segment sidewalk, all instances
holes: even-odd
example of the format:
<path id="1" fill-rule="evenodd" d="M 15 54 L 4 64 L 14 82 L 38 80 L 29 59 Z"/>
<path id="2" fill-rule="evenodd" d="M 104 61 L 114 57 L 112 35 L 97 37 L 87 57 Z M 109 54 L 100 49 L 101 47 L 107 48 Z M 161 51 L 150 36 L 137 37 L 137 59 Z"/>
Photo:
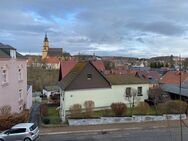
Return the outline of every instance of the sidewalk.
<path id="1" fill-rule="evenodd" d="M 80 126 L 74 126 L 56 127 L 41 127 L 40 129 L 40 133 L 41 135 L 50 134 L 61 134 L 78 133 L 96 132 L 114 131 L 126 130 L 141 129 L 150 129 L 159 128 L 172 127 L 170 128 L 179 127 L 180 125 L 180 121 L 178 120 L 174 121 L 155 121 L 149 122 L 131 123 L 117 124 L 99 125 Z M 188 123 L 188 119 L 187 119 L 185 120 L 184 120 L 187 125 Z"/>

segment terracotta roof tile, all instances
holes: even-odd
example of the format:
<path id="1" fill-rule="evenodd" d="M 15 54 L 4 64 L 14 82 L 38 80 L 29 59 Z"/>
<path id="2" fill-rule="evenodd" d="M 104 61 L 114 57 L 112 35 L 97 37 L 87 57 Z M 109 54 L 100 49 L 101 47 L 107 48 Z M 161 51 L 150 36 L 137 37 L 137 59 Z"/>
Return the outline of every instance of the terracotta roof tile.
<path id="1" fill-rule="evenodd" d="M 172 84 L 179 85 L 180 81 L 180 73 L 178 73 L 180 72 L 170 71 L 168 72 L 161 78 L 160 83 L 165 84 Z M 181 75 L 181 82 L 183 82 L 187 77 L 188 79 L 188 73 L 186 72 L 182 72 Z"/>
<path id="2" fill-rule="evenodd" d="M 78 62 L 74 60 L 70 60 L 68 61 L 62 61 L 61 64 L 62 78 L 65 77 Z M 98 61 L 92 61 L 92 64 L 100 71 L 104 71 L 105 69 L 103 62 L 100 60 L 96 60 Z"/>
<path id="3" fill-rule="evenodd" d="M 77 63 L 78 62 L 74 60 L 71 60 L 67 61 L 62 61 L 61 64 L 61 72 L 62 76 L 60 77 L 64 78 L 71 70 L 72 68 L 73 70 L 73 68 Z"/>
<path id="4" fill-rule="evenodd" d="M 59 64 L 60 62 L 60 60 L 56 57 L 47 57 L 46 62 L 46 63 L 53 64 Z"/>
<path id="5" fill-rule="evenodd" d="M 97 61 L 92 61 L 92 64 L 100 71 L 104 71 L 105 69 L 103 62 L 100 60 L 95 60 Z"/>

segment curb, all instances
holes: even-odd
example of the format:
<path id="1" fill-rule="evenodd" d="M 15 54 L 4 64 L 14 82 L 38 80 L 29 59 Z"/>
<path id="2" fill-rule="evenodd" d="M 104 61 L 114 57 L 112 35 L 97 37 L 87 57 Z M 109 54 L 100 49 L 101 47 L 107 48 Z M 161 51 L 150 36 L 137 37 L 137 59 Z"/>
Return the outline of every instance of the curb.
<path id="1" fill-rule="evenodd" d="M 42 136 L 47 135 L 54 135 L 65 134 L 69 134 L 84 133 L 91 133 L 96 134 L 94 133 L 103 132 L 101 133 L 106 132 L 112 132 L 126 130 L 138 130 L 147 129 L 145 130 L 149 129 L 153 129 L 164 128 L 167 126 L 155 126 L 151 127 L 148 128 L 146 127 L 142 127 L 128 128 L 120 128 L 108 129 L 94 130 L 87 130 L 73 131 L 56 132 L 44 133 L 42 133 L 38 134 Z"/>

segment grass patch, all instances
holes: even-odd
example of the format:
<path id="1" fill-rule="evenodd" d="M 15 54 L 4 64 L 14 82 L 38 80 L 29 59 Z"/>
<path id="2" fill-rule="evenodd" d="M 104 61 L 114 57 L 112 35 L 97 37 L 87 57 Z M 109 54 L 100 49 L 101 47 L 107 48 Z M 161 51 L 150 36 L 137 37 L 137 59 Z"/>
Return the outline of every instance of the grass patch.
<path id="1" fill-rule="evenodd" d="M 59 110 L 56 110 L 56 107 L 48 107 L 48 117 L 50 121 L 50 124 L 60 124 L 61 122 L 61 120 L 59 114 Z"/>
<path id="2" fill-rule="evenodd" d="M 99 117 L 103 117 L 101 116 L 108 117 L 114 117 L 115 115 L 115 114 L 111 109 L 107 109 L 105 110 L 95 111 L 94 114 L 94 116 Z M 123 116 L 127 116 L 138 115 L 138 112 L 137 114 L 136 110 L 133 109 L 133 111 L 131 111 L 131 108 L 127 108 L 127 112 L 128 113 L 124 112 Z M 158 115 L 157 111 L 156 111 L 155 107 L 150 107 L 149 111 L 147 115 Z"/>

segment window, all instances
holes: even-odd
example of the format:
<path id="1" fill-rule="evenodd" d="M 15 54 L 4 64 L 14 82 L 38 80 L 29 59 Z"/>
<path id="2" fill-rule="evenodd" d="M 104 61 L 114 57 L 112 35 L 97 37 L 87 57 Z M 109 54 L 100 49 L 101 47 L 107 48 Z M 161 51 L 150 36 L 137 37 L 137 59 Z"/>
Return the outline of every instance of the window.
<path id="1" fill-rule="evenodd" d="M 10 54 L 11 58 L 17 59 L 16 58 L 16 51 L 14 50 L 10 50 Z"/>
<path id="2" fill-rule="evenodd" d="M 2 84 L 8 83 L 8 74 L 7 67 L 5 66 L 3 67 L 2 68 Z"/>
<path id="3" fill-rule="evenodd" d="M 20 102 L 23 98 L 23 90 L 21 89 L 19 89 L 19 100 Z"/>
<path id="4" fill-rule="evenodd" d="M 91 80 L 92 78 L 92 74 L 87 74 L 87 80 Z"/>
<path id="5" fill-rule="evenodd" d="M 137 96 L 143 96 L 142 91 L 142 87 L 138 87 L 137 89 L 138 91 Z"/>
<path id="6" fill-rule="evenodd" d="M 38 127 L 36 126 L 38 125 L 34 124 L 29 128 L 30 130 L 31 131 L 32 131 L 36 129 Z"/>
<path id="7" fill-rule="evenodd" d="M 13 134 L 22 133 L 26 132 L 26 128 L 20 128 L 16 129 L 12 129 L 8 131 L 9 134 Z"/>
<path id="8" fill-rule="evenodd" d="M 23 75 L 22 72 L 23 69 L 22 65 L 19 65 L 18 68 L 18 79 L 19 81 L 23 79 L 22 76 Z"/>
<path id="9" fill-rule="evenodd" d="M 126 90 L 126 97 L 131 97 L 131 87 L 127 87 Z"/>

